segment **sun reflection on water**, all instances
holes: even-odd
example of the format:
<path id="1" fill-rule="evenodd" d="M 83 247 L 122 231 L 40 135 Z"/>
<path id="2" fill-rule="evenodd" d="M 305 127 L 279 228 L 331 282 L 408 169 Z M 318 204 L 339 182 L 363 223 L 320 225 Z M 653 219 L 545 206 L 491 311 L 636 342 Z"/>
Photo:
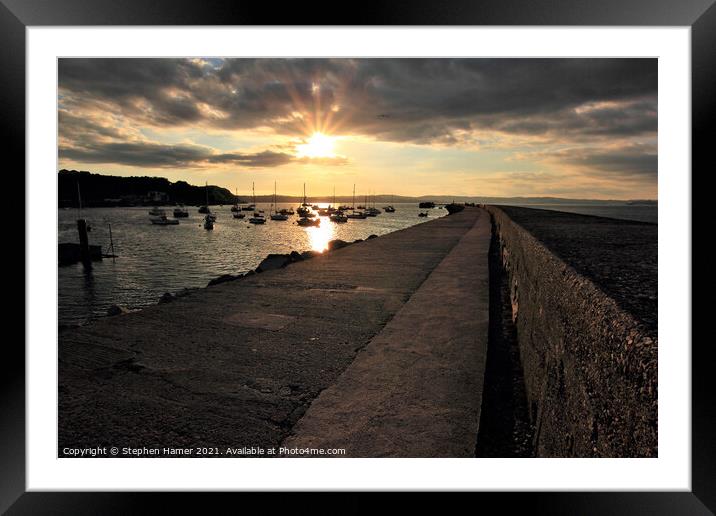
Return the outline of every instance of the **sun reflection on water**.
<path id="1" fill-rule="evenodd" d="M 308 236 L 312 250 L 322 252 L 327 249 L 328 242 L 334 238 L 334 230 L 333 223 L 326 217 L 321 217 L 321 224 L 317 227 L 313 226 L 304 228 Z"/>

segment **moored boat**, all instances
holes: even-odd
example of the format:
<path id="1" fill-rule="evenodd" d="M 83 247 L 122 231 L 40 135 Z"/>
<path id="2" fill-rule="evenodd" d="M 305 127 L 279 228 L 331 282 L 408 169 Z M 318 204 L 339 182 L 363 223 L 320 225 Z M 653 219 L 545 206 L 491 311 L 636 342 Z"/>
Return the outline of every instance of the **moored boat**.
<path id="1" fill-rule="evenodd" d="M 175 219 L 169 219 L 165 213 L 163 213 L 159 216 L 150 218 L 152 225 L 178 225 L 179 221 Z"/>
<path id="2" fill-rule="evenodd" d="M 357 211 L 351 207 L 351 212 L 346 215 L 347 218 L 354 219 L 365 219 L 367 216 L 365 212 L 361 211 Z M 353 190 L 353 201 L 352 206 L 355 206 L 355 185 L 354 183 Z M 358 206 L 359 209 L 363 207 L 359 206 Z"/>
<path id="3" fill-rule="evenodd" d="M 312 218 L 306 217 L 302 217 L 296 222 L 300 226 L 318 226 L 320 225 L 320 221 L 321 219 L 317 217 Z"/>
<path id="4" fill-rule="evenodd" d="M 185 218 L 189 216 L 189 213 L 183 205 L 182 205 L 175 207 L 173 211 L 173 217 L 176 218 Z"/>
<path id="5" fill-rule="evenodd" d="M 263 210 L 254 211 L 253 216 L 248 219 L 251 224 L 265 224 L 266 220 Z M 255 185 L 256 184 L 252 183 L 252 205 L 256 205 L 255 192 Z"/>
<path id="6" fill-rule="evenodd" d="M 209 204 L 208 199 L 208 181 L 205 185 L 206 199 L 206 204 L 198 211 L 205 214 L 203 225 L 204 229 L 209 230 L 213 230 L 215 219 L 216 221 L 216 215 L 212 214 L 208 207 Z M 202 208 L 205 208 L 205 211 L 202 211 Z"/>
<path id="7" fill-rule="evenodd" d="M 283 213 L 277 209 L 276 196 L 276 181 L 274 187 L 274 194 L 273 201 L 271 205 L 270 214 L 270 219 L 274 221 L 284 221 L 288 220 L 288 214 Z"/>
<path id="8" fill-rule="evenodd" d="M 249 218 L 249 222 L 252 224 L 265 224 L 266 220 L 265 216 L 263 214 L 256 212 L 254 212 L 253 216 Z"/>
<path id="9" fill-rule="evenodd" d="M 235 189 L 235 202 L 233 206 L 231 208 L 231 212 L 238 212 L 240 211 L 238 193 L 238 189 Z"/>
<path id="10" fill-rule="evenodd" d="M 306 191 L 306 186 L 304 182 L 303 187 L 303 201 L 300 206 L 296 209 L 296 213 L 301 217 L 314 217 L 315 213 L 312 210 L 311 205 L 307 202 Z"/>
<path id="11" fill-rule="evenodd" d="M 348 221 L 348 217 L 341 211 L 340 210 L 331 214 L 330 217 L 331 222 L 340 223 L 344 223 Z"/>

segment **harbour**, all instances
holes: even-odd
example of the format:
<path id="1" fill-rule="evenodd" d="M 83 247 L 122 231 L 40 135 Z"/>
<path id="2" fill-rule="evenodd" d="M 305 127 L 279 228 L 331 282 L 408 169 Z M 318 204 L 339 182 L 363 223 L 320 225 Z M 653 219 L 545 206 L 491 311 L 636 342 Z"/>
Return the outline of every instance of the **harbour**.
<path id="1" fill-rule="evenodd" d="M 347 241 L 366 238 L 372 234 L 382 235 L 426 221 L 417 217 L 418 210 L 414 204 L 396 204 L 396 212 L 337 225 L 323 216 L 319 227 L 301 227 L 294 223 L 299 219 L 295 215 L 284 221 L 269 221 L 262 225 L 249 224 L 248 218 L 241 220 L 234 219 L 229 205 L 211 207 L 218 217 L 212 231 L 203 230 L 204 215 L 199 213 L 196 207 L 186 207 L 188 217 L 181 219 L 179 226 L 157 227 L 151 224 L 147 207 L 107 208 L 84 208 L 82 214 L 91 224 L 90 243 L 108 249 L 110 244 L 109 227 L 111 223 L 116 253 L 121 256 L 113 263 L 111 259 L 93 264 L 91 272 L 85 271 L 81 263 L 58 267 L 59 297 L 59 324 L 64 325 L 82 324 L 106 315 L 106 310 L 114 304 L 134 309 L 154 304 L 166 293 L 177 293 L 184 289 L 205 287 L 209 281 L 222 275 L 244 273 L 256 268 L 268 254 L 324 250 L 329 241 L 336 239 Z M 77 242 L 76 209 L 58 211 L 58 242 Z M 432 219 L 445 215 L 445 210 L 435 209 L 430 211 Z M 278 209 L 294 209 L 296 204 L 278 203 Z M 257 208 L 268 210 L 269 204 Z"/>

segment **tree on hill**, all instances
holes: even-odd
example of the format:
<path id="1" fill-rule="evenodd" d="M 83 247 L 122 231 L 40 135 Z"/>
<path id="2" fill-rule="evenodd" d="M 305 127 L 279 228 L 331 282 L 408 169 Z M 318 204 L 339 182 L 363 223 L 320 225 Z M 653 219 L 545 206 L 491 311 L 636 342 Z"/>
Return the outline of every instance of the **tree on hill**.
<path id="1" fill-rule="evenodd" d="M 167 178 L 155 177 L 125 177 L 104 175 L 81 171 L 61 169 L 58 174 L 58 199 L 60 207 L 73 207 L 78 205 L 78 184 L 81 192 L 83 206 L 118 206 L 161 204 L 177 204 L 200 205 L 205 203 L 208 188 L 188 184 L 184 181 L 170 182 Z M 235 197 L 227 188 L 210 185 L 208 189 L 209 204 L 233 204 Z"/>

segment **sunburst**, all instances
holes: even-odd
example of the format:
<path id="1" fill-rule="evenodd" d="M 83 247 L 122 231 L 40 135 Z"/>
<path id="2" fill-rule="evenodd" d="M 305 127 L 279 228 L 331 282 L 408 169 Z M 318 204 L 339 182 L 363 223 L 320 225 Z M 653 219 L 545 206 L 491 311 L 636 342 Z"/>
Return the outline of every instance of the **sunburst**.
<path id="1" fill-rule="evenodd" d="M 297 145 L 296 149 L 299 157 L 317 158 L 335 157 L 334 146 L 336 138 L 327 135 L 320 132 L 314 132 L 304 144 Z"/>

